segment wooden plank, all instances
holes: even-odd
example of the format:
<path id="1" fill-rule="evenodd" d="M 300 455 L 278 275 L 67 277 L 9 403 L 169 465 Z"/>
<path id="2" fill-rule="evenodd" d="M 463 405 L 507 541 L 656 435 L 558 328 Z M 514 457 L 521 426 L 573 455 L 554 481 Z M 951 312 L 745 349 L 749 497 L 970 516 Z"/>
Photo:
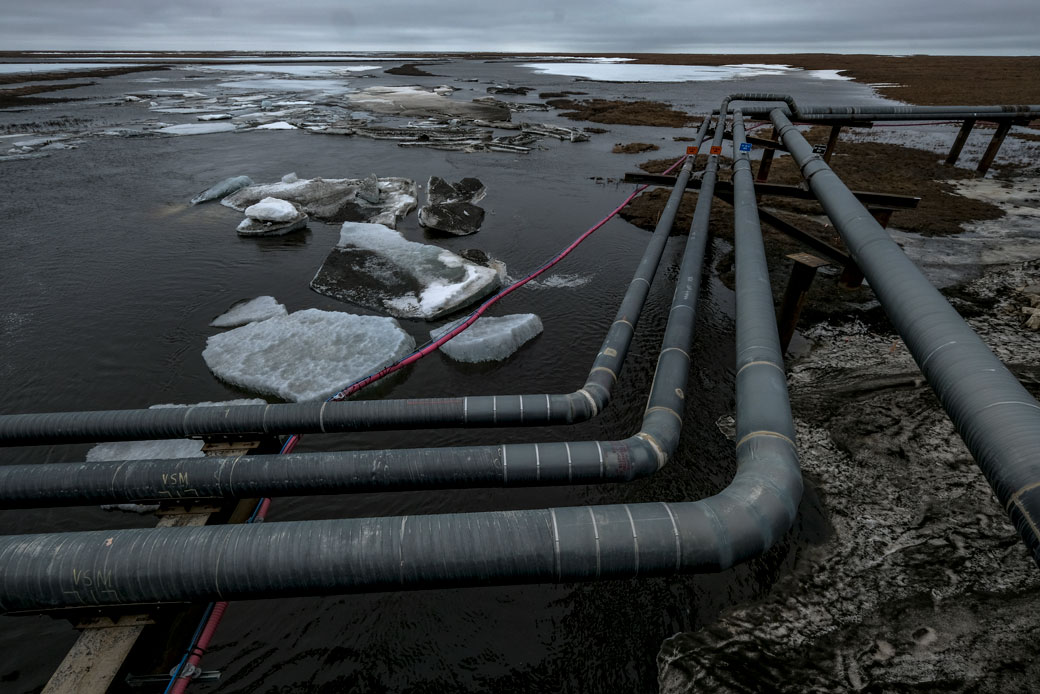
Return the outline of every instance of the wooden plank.
<path id="1" fill-rule="evenodd" d="M 863 204 L 896 209 L 912 209 L 917 207 L 920 201 L 920 197 L 865 191 L 851 191 Z M 794 185 L 755 182 L 755 191 L 757 196 L 773 196 L 815 201 L 815 195 L 805 187 Z M 624 183 L 633 183 L 674 187 L 676 176 L 631 172 L 625 174 Z M 716 193 L 732 194 L 732 184 L 727 181 L 716 181 Z M 691 179 L 686 189 L 698 189 L 701 184 L 700 180 Z"/>

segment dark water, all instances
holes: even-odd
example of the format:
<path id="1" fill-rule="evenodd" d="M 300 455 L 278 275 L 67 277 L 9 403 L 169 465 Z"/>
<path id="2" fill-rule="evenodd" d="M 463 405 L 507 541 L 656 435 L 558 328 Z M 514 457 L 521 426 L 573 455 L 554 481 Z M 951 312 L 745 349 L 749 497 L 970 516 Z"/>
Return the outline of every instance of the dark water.
<path id="1" fill-rule="evenodd" d="M 275 131 L 160 139 L 97 138 L 49 158 L 0 164 L 4 249 L 0 257 L 2 413 L 143 407 L 162 402 L 186 403 L 244 396 L 211 376 L 201 357 L 211 319 L 239 300 L 270 293 L 292 310 L 311 308 L 365 312 L 309 291 L 308 282 L 337 238 L 337 228 L 313 222 L 308 232 L 283 238 L 243 240 L 233 232 L 242 215 L 213 203 L 190 208 L 185 201 L 217 180 L 242 173 L 265 183 L 294 170 L 302 177 L 404 176 L 423 182 L 431 175 L 481 178 L 488 186 L 486 225 L 476 236 L 435 240 L 448 249 L 480 248 L 505 262 L 515 278 L 538 266 L 619 203 L 631 188 L 597 183 L 589 177 L 620 177 L 642 159 L 608 154 L 614 141 L 661 141 L 663 157 L 682 153 L 672 130 L 610 126 L 612 132 L 582 144 L 546 142 L 547 149 L 524 156 L 399 149 L 389 142 Z M 222 692 L 654 691 L 657 651 L 664 638 L 712 621 L 722 609 L 761 596 L 798 551 L 802 529 L 767 558 L 719 575 L 560 586 L 495 587 L 233 603 L 203 665 L 223 672 L 221 684 L 194 687 Z M 695 499 L 723 488 L 734 470 L 731 446 L 713 423 L 732 409 L 732 293 L 710 278 L 702 294 L 686 425 L 674 463 L 652 479 L 625 486 L 457 491 L 276 499 L 268 521 L 525 508 L 588 503 Z M 531 392 L 570 392 L 582 383 L 649 235 L 615 219 L 555 269 L 590 279 L 580 287 L 518 291 L 498 307 L 497 313 L 539 313 L 546 331 L 510 359 L 493 367 L 457 364 L 439 355 L 428 357 L 380 393 L 394 397 Z M 306 436 L 299 450 L 621 438 L 636 430 L 649 386 L 685 236 L 671 239 L 610 410 L 595 420 L 572 428 Z M 77 636 L 68 623 L 43 617 L 0 618 L 0 692 L 37 691 Z M 153 518 L 111 514 L 91 507 L 0 512 L 0 534 L 154 525 Z M 2 114 L 4 124 L 74 114 L 109 123 L 154 117 L 143 108 L 86 102 Z M 82 460 L 88 446 L 2 449 L 3 464 Z M 688 85 L 585 85 L 585 90 L 692 101 Z M 505 75 L 514 81 L 527 74 L 514 67 L 475 63 L 443 66 L 441 74 Z M 90 93 L 114 95 L 145 87 L 128 77 L 108 79 Z M 569 80 L 542 76 L 526 80 L 540 89 L 567 87 Z M 413 213 L 399 227 L 409 239 L 424 239 Z M 712 102 L 735 86 L 715 82 L 699 98 Z M 421 321 L 401 321 L 421 343 L 431 326 Z M 385 83 L 446 82 L 446 78 L 385 78 Z M 189 122 L 193 117 L 160 116 L 168 122 Z M 866 89 L 837 86 L 869 99 Z M 777 87 L 741 82 L 739 89 Z"/>

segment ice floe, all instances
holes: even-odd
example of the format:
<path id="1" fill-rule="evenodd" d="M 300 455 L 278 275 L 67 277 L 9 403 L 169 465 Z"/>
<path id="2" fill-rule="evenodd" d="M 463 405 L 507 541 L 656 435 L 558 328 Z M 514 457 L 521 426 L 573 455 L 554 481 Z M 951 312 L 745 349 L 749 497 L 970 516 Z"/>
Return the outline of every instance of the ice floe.
<path id="1" fill-rule="evenodd" d="M 409 241 L 392 229 L 382 224 L 347 223 L 343 225 L 338 245 L 332 250 L 311 282 L 311 289 L 340 300 L 383 311 L 397 317 L 434 319 L 464 307 L 487 295 L 500 285 L 500 274 L 494 269 L 471 262 L 447 250 L 431 245 Z"/>
<path id="2" fill-rule="evenodd" d="M 296 126 L 284 121 L 276 121 L 278 122 L 269 123 L 255 127 L 259 130 L 294 130 L 298 129 Z"/>
<path id="3" fill-rule="evenodd" d="M 486 188 L 482 182 L 475 178 L 465 178 L 457 183 L 450 183 L 439 177 L 434 176 L 429 179 L 427 187 L 427 204 L 419 210 L 418 217 L 420 223 L 423 227 L 455 235 L 466 235 L 476 233 L 484 222 L 485 210 L 475 204 L 486 195 Z"/>
<path id="4" fill-rule="evenodd" d="M 272 197 L 298 204 L 309 216 L 319 221 L 330 223 L 340 223 L 349 221 L 382 224 L 392 227 L 416 206 L 416 188 L 414 182 L 408 179 L 391 177 L 377 179 L 380 194 L 378 203 L 372 203 L 357 194 L 365 184 L 364 179 L 299 179 L 268 184 L 253 185 L 239 190 L 222 200 L 223 205 L 241 211 L 267 197 Z"/>
<path id="5" fill-rule="evenodd" d="M 491 317 L 483 316 L 464 331 L 443 345 L 439 349 L 454 360 L 472 363 L 503 360 L 516 352 L 522 345 L 542 332 L 543 326 L 538 316 L 534 314 L 514 314 L 500 317 Z M 457 326 L 461 319 L 436 329 L 430 332 L 431 339 L 436 340 Z"/>
<path id="6" fill-rule="evenodd" d="M 222 122 L 210 122 L 208 123 L 194 123 L 174 125 L 159 128 L 157 132 L 166 134 L 183 136 L 188 135 L 196 135 L 220 133 L 233 131 L 237 129 L 236 125 L 232 123 Z"/>
<path id="7" fill-rule="evenodd" d="M 162 440 L 124 441 L 99 443 L 89 450 L 86 455 L 87 462 L 203 457 L 202 448 L 205 442 L 195 439 L 170 439 Z M 201 406 L 218 406 L 227 405 L 232 406 L 266 404 L 262 399 L 236 399 L 235 400 L 215 402 L 204 402 L 189 404 L 159 404 L 150 406 L 149 409 L 183 408 Z"/>
<path id="8" fill-rule="evenodd" d="M 415 348 L 414 339 L 391 318 L 308 309 L 241 327 L 210 337 L 202 356 L 210 370 L 221 379 L 246 390 L 273 395 L 288 401 L 314 400 L 332 395 L 348 385 L 402 358 Z"/>
<path id="9" fill-rule="evenodd" d="M 286 307 L 270 296 L 261 296 L 253 299 L 239 301 L 230 307 L 228 311 L 214 319 L 209 325 L 213 327 L 231 328 L 269 319 L 274 317 L 287 315 Z"/>
<path id="10" fill-rule="evenodd" d="M 499 106 L 455 100 L 450 98 L 442 91 L 415 86 L 392 87 L 388 86 L 377 86 L 364 89 L 346 96 L 353 106 L 367 111 L 386 115 L 421 116 L 437 116 L 482 118 L 492 120 L 508 120 L 508 110 Z"/>
<path id="11" fill-rule="evenodd" d="M 241 222 L 237 228 L 239 234 L 245 236 L 269 236 L 282 235 L 303 228 L 307 225 L 307 216 L 297 204 L 272 197 L 265 197 L 258 202 L 248 207 L 244 211 L 246 219 Z"/>
<path id="12" fill-rule="evenodd" d="M 225 197 L 245 187 L 255 185 L 250 177 L 242 175 L 227 178 L 193 197 L 190 203 L 194 205 L 211 200 Z"/>

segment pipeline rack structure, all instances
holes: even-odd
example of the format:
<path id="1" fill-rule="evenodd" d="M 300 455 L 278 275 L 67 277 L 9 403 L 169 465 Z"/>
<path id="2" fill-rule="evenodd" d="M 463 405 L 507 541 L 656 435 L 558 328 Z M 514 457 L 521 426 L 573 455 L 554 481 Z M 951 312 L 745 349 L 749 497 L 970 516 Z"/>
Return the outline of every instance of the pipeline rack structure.
<path id="1" fill-rule="evenodd" d="M 72 619 L 84 633 L 44 691 L 103 692 L 132 659 L 138 683 L 165 683 L 207 601 L 497 584 L 556 582 L 721 571 L 762 554 L 791 529 L 803 490 L 782 358 L 816 268 L 826 261 L 800 253 L 777 319 L 760 226 L 762 220 L 844 268 L 840 282 L 854 286 L 866 278 L 1035 558 L 1040 560 L 1040 407 L 883 230 L 893 210 L 916 206 L 915 197 L 850 191 L 827 164 L 841 129 L 887 120 L 960 120 L 964 123 L 946 163 L 954 164 L 975 122 L 994 121 L 998 128 L 978 168 L 985 173 L 1011 126 L 1040 117 L 1040 106 L 800 108 L 789 95 L 733 94 L 701 122 L 683 167 L 676 176 L 632 175 L 625 180 L 671 186 L 672 192 L 583 386 L 572 393 L 433 398 L 0 416 L 0 443 L 6 446 L 198 436 L 208 441 L 206 458 L 0 466 L 0 504 L 5 508 L 158 502 L 163 512 L 158 528 L 0 536 L 0 611 L 9 615 L 48 613 Z M 654 474 L 675 455 L 684 416 L 697 306 L 714 199 L 733 205 L 736 284 L 736 476 L 722 492 L 701 500 L 317 521 L 245 523 L 258 497 L 447 488 L 623 482 Z M 548 426 L 583 422 L 606 409 L 643 311 L 683 194 L 687 189 L 700 189 L 646 406 L 639 431 L 610 440 L 514 443 L 477 446 L 275 454 L 284 434 L 461 427 Z M 838 249 L 757 208 L 760 193 L 818 200 L 848 249 Z M 775 151 L 792 156 L 807 185 L 781 186 L 766 182 Z M 825 150 L 815 151 L 792 121 L 832 126 Z M 774 138 L 751 138 L 744 129 L 746 116 L 768 117 Z M 733 144 L 732 181 L 718 181 L 723 140 Z M 752 144 L 765 148 L 756 179 L 748 152 Z M 197 668 L 185 677 L 211 677 Z M 709 154 L 698 151 L 710 137 Z"/>

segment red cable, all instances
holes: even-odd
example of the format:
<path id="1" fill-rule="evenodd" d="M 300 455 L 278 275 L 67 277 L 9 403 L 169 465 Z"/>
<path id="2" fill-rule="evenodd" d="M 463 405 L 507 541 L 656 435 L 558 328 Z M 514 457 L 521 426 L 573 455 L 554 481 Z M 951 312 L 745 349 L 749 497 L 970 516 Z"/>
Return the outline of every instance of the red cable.
<path id="1" fill-rule="evenodd" d="M 209 617 L 204 628 L 191 652 L 186 664 L 182 669 L 182 674 L 178 676 L 169 694 L 184 694 L 187 686 L 193 679 L 190 674 L 196 670 L 217 628 L 228 605 L 226 601 L 214 603 L 214 608 Z"/>

